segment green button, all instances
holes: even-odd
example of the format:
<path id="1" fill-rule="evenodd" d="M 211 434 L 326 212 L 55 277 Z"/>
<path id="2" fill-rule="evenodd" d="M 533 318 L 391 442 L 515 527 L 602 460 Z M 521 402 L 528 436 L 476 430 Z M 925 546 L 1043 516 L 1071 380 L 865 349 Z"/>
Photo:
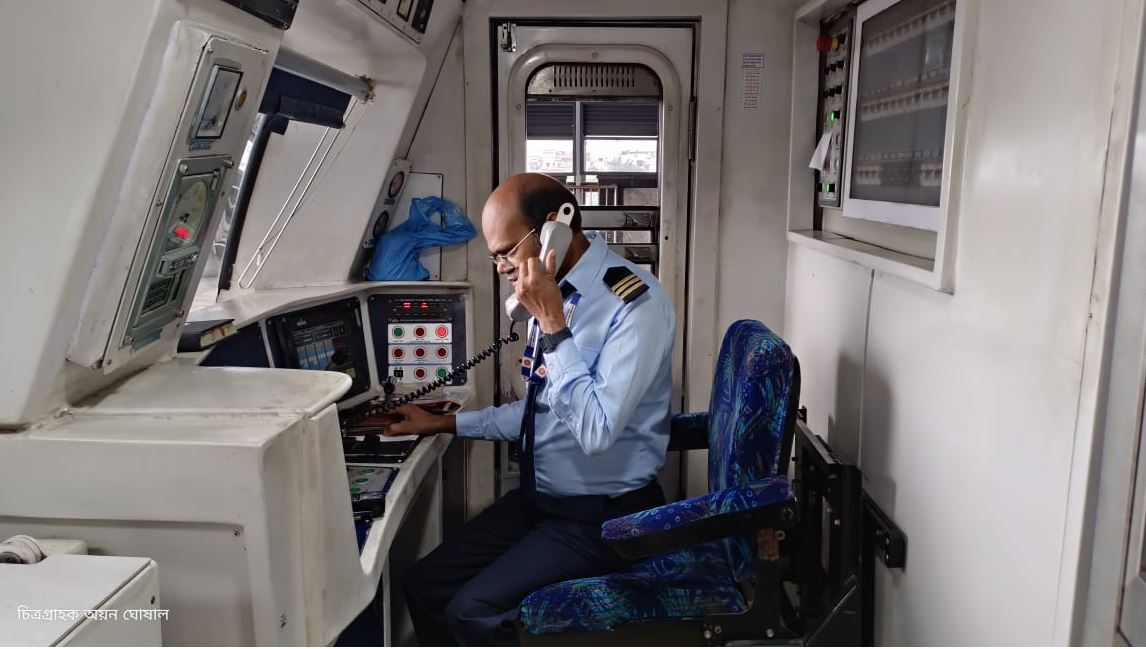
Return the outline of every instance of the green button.
<path id="1" fill-rule="evenodd" d="M 448 373 L 446 369 L 444 368 L 439 368 L 437 371 L 437 376 L 440 378 L 444 378 L 446 377 Z"/>
<path id="2" fill-rule="evenodd" d="M 404 329 L 401 327 L 394 327 L 392 331 L 395 338 L 400 338 L 404 336 Z"/>
<path id="3" fill-rule="evenodd" d="M 372 468 L 364 468 L 359 471 L 363 474 L 371 474 L 375 472 L 376 470 Z"/>
<path id="4" fill-rule="evenodd" d="M 358 478 L 354 480 L 355 485 L 356 484 L 364 484 L 368 482 L 368 478 Z"/>
<path id="5" fill-rule="evenodd" d="M 351 487 L 350 489 L 350 493 L 353 494 L 357 494 L 361 492 L 361 488 L 355 487 Z"/>

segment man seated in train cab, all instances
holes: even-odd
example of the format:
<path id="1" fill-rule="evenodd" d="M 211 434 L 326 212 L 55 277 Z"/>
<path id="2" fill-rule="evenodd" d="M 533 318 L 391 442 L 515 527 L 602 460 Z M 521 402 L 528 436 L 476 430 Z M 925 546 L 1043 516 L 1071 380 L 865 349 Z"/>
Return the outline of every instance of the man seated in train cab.
<path id="1" fill-rule="evenodd" d="M 433 415 L 412 405 L 397 410 L 405 418 L 392 426 L 391 434 L 456 433 L 459 437 L 521 442 L 521 487 L 508 493 L 468 523 L 459 533 L 415 564 L 405 578 L 406 599 L 421 645 L 517 645 L 515 626 L 520 602 L 533 591 L 559 581 L 615 572 L 627 563 L 599 538 L 602 521 L 663 504 L 664 497 L 655 477 L 664 464 L 669 434 L 671 356 L 675 335 L 675 316 L 670 300 L 655 277 L 610 251 L 602 238 L 581 231 L 581 216 L 574 197 L 560 182 L 541 174 L 522 174 L 509 178 L 493 191 L 482 212 L 482 230 L 498 273 L 512 282 L 516 296 L 532 315 L 527 348 L 540 346 L 544 355 L 537 367 L 523 367 L 523 380 L 535 383 L 534 398 L 454 416 Z M 562 264 L 552 254 L 542 263 L 538 235 L 546 221 L 555 219 L 564 203 L 574 206 L 572 243 Z"/>

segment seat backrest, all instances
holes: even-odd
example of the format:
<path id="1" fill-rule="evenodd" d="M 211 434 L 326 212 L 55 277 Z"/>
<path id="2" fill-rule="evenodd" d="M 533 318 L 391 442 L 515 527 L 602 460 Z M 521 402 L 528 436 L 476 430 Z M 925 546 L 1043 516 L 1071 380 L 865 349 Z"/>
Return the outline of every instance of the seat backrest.
<path id="1" fill-rule="evenodd" d="M 708 479 L 710 492 L 769 477 L 787 471 L 799 394 L 799 371 L 798 364 L 788 345 L 762 323 L 752 320 L 739 320 L 731 325 L 724 338 L 718 358 L 709 407 L 709 456 Z M 730 538 L 723 541 L 729 563 L 738 582 L 751 581 L 755 576 L 754 541 L 750 538 Z"/>

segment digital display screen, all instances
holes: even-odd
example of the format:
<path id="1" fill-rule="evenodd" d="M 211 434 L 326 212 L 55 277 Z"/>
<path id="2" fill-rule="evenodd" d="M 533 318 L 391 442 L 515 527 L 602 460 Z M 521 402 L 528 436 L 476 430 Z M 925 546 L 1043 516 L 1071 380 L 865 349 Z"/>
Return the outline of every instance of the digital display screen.
<path id="1" fill-rule="evenodd" d="M 347 335 L 347 326 L 343 321 L 326 323 L 293 332 L 294 347 L 299 369 L 345 372 L 354 379 L 356 372 Z"/>
<path id="2" fill-rule="evenodd" d="M 348 376 L 354 383 L 345 397 L 349 398 L 367 390 L 371 382 L 360 307 L 357 297 L 325 304 L 269 318 L 266 323 L 271 339 L 272 358 L 276 367 L 309 370 L 339 372 Z"/>
<path id="3" fill-rule="evenodd" d="M 222 136 L 242 75 L 240 72 L 232 69 L 215 66 L 208 84 L 196 128 L 194 139 L 216 139 Z"/>

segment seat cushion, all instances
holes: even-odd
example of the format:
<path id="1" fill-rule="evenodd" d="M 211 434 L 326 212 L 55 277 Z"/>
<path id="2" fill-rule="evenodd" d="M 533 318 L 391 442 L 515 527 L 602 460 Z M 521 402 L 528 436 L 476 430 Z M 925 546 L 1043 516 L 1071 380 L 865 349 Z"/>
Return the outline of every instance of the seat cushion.
<path id="1" fill-rule="evenodd" d="M 615 541 L 667 532 L 699 522 L 730 515 L 742 514 L 792 500 L 794 495 L 786 476 L 773 476 L 768 478 L 643 511 L 607 521 L 602 525 L 602 540 Z"/>
<path id="2" fill-rule="evenodd" d="M 638 562 L 624 571 L 598 577 L 571 580 L 548 586 L 529 595 L 521 604 L 521 621 L 526 632 L 537 635 L 559 633 L 569 631 L 593 632 L 610 630 L 619 624 L 649 620 L 695 618 L 710 614 L 741 613 L 748 608 L 730 572 L 719 543 L 713 542 L 682 549 Z"/>

